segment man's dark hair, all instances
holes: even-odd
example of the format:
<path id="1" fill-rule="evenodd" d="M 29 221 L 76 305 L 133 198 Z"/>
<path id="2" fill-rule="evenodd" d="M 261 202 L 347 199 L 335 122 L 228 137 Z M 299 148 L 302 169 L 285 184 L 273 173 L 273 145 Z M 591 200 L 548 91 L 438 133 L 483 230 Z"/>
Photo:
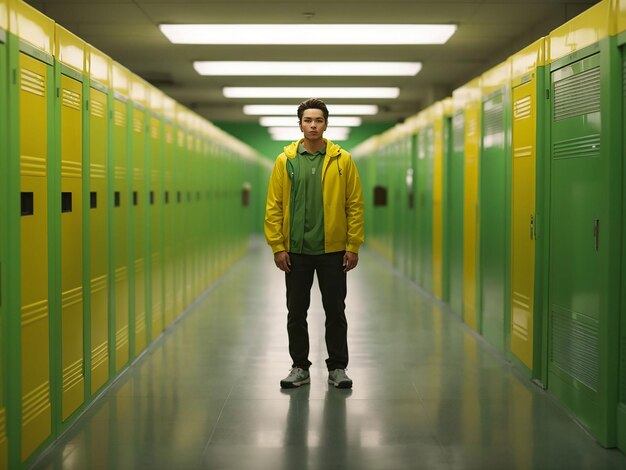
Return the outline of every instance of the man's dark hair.
<path id="1" fill-rule="evenodd" d="M 324 118 L 327 123 L 328 119 L 329 113 L 325 103 L 319 99 L 311 98 L 301 103 L 298 108 L 297 112 L 298 116 L 298 119 L 301 123 L 303 114 L 306 109 L 320 109 L 323 113 Z"/>

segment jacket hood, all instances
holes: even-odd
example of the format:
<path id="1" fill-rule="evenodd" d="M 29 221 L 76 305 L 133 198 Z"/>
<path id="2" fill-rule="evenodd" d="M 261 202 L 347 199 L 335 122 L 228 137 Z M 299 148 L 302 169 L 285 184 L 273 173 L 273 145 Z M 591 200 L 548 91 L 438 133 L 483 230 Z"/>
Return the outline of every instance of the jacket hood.
<path id="1" fill-rule="evenodd" d="M 331 141 L 327 139 L 323 139 L 326 143 L 326 155 L 332 157 L 336 156 L 340 153 L 341 149 L 340 145 L 336 144 Z M 289 158 L 294 158 L 297 154 L 298 145 L 305 139 L 301 139 L 293 142 L 287 146 L 284 147 L 284 151 L 285 155 Z"/>

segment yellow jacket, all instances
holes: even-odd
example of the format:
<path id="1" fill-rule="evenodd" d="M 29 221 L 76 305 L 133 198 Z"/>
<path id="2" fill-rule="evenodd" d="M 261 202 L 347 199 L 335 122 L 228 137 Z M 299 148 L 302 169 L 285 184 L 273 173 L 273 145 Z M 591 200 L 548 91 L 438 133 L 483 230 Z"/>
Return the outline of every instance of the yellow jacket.
<path id="1" fill-rule="evenodd" d="M 364 240 L 364 208 L 361 185 L 357 168 L 350 154 L 329 140 L 324 139 L 327 144 L 322 173 L 322 194 L 324 206 L 324 240 L 326 253 L 336 252 L 345 250 L 357 253 Z M 296 158 L 299 140 L 283 148 L 284 152 L 277 157 L 270 180 L 267 197 L 264 229 L 267 242 L 272 248 L 273 252 L 289 251 L 290 235 L 290 212 L 291 180 L 287 172 L 286 158 Z"/>

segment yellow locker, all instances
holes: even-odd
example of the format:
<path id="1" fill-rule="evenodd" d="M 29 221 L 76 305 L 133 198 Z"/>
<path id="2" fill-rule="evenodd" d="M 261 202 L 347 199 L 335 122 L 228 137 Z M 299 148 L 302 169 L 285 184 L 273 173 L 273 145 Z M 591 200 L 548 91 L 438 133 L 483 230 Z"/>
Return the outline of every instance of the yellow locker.
<path id="1" fill-rule="evenodd" d="M 62 74 L 60 91 L 61 105 L 61 264 L 62 271 L 61 288 L 61 300 L 62 304 L 61 319 L 62 403 L 62 419 L 66 420 L 84 401 L 84 360 L 83 313 L 82 224 L 83 220 L 82 213 L 82 83 Z"/>
<path id="2" fill-rule="evenodd" d="M 510 325 L 511 351 L 517 357 L 531 370 L 533 365 L 533 334 L 535 291 L 534 271 L 535 267 L 535 235 L 536 156 L 537 140 L 536 132 L 537 120 L 537 67 L 544 65 L 544 39 L 542 38 L 516 54 L 511 59 L 512 63 L 513 107 L 512 130 L 512 158 L 511 273 L 511 312 Z"/>
<path id="3" fill-rule="evenodd" d="M 114 100 L 113 127 L 114 137 L 114 211 L 113 221 L 114 227 L 113 244 L 114 248 L 115 284 L 115 370 L 119 371 L 129 360 L 129 258 L 128 213 L 130 201 L 127 183 L 127 104 L 121 97 Z"/>
<path id="4" fill-rule="evenodd" d="M 146 309 L 146 283 L 145 260 L 145 207 L 146 201 L 143 200 L 145 188 L 144 175 L 145 167 L 144 163 L 145 151 L 145 112 L 143 108 L 135 107 L 133 111 L 133 153 L 132 157 L 133 169 L 132 217 L 134 229 L 134 258 L 133 262 L 135 279 L 134 289 L 135 299 L 134 305 L 135 313 L 135 354 L 138 355 L 147 346 Z"/>
<path id="5" fill-rule="evenodd" d="M 479 215 L 478 198 L 478 187 L 481 117 L 480 79 L 475 79 L 466 86 L 467 98 L 465 109 L 464 197 L 463 263 L 463 320 L 473 329 L 478 330 L 477 306 L 477 275 Z"/>
<path id="6" fill-rule="evenodd" d="M 161 187 L 161 122 L 159 118 L 155 116 L 151 116 L 150 120 L 151 158 L 151 184 L 150 201 L 151 223 L 151 297 L 152 303 L 151 307 L 152 319 L 152 338 L 156 338 L 164 329 L 163 308 L 163 304 L 162 297 L 163 293 L 162 268 L 162 229 L 161 213 L 163 197 Z M 152 91 L 151 96 L 157 92 Z"/>
<path id="7" fill-rule="evenodd" d="M 111 85 L 111 62 L 109 58 L 94 48 L 89 48 L 89 74 L 91 86 L 89 99 L 90 123 L 90 249 L 91 329 L 91 393 L 95 394 L 109 379 L 109 281 L 110 277 L 108 262 L 109 257 L 108 242 L 108 203 L 107 184 L 108 164 L 107 160 L 108 140 L 108 91 Z"/>
<path id="8" fill-rule="evenodd" d="M 22 374 L 22 461 L 27 458 L 51 433 L 50 364 L 48 281 L 48 239 L 47 162 L 48 157 L 47 120 L 48 108 L 46 83 L 48 79 L 49 67 L 44 63 L 21 53 L 19 58 L 20 78 L 19 86 L 20 112 L 20 137 L 21 245 L 20 256 L 21 276 Z"/>
<path id="9" fill-rule="evenodd" d="M 107 166 L 106 158 L 107 152 L 107 116 L 108 112 L 107 95 L 101 91 L 91 87 L 90 92 L 90 213 L 91 242 L 90 251 L 91 268 L 90 272 L 91 290 L 91 392 L 94 393 L 107 382 L 109 375 L 109 347 L 108 296 L 108 250 L 107 235 L 108 231 L 107 216 L 107 186 L 106 182 Z"/>

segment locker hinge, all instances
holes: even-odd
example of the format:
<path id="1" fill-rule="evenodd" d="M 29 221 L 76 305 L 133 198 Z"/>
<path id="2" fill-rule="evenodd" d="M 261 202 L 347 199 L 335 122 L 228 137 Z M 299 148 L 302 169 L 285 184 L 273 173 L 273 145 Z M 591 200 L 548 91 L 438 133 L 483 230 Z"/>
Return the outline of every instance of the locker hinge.
<path id="1" fill-rule="evenodd" d="M 594 222 L 594 232 L 595 246 L 595 250 L 598 251 L 599 247 L 599 225 L 600 221 L 597 217 Z"/>
<path id="2" fill-rule="evenodd" d="M 546 99 L 549 100 L 550 98 L 550 90 L 548 89 L 546 89 Z"/>
<path id="3" fill-rule="evenodd" d="M 86 111 L 89 111 L 89 100 L 86 100 L 85 103 L 85 107 Z"/>
<path id="4" fill-rule="evenodd" d="M 13 85 L 17 85 L 17 69 L 13 69 L 12 72 L 13 72 L 12 75 Z"/>
<path id="5" fill-rule="evenodd" d="M 60 88 L 58 87 L 57 86 L 56 93 L 57 98 L 61 97 L 60 96 Z"/>
<path id="6" fill-rule="evenodd" d="M 534 216 L 532 213 L 530 216 L 530 239 L 533 240 L 534 240 L 535 236 L 535 225 Z"/>

